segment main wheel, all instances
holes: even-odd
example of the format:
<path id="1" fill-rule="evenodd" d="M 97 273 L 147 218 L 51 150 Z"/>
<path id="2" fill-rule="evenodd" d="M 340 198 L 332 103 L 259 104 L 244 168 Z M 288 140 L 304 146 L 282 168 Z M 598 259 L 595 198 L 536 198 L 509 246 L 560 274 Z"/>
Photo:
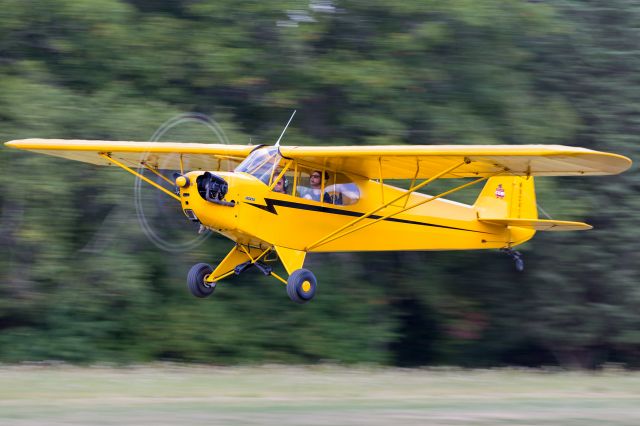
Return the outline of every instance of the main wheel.
<path id="1" fill-rule="evenodd" d="M 314 297 L 317 286 L 317 281 L 313 273 L 306 269 L 298 269 L 291 274 L 288 279 L 286 289 L 287 287 L 287 293 L 290 299 L 295 302 L 301 304 L 307 303 Z"/>
<path id="2" fill-rule="evenodd" d="M 211 295 L 215 289 L 215 283 L 205 283 L 205 277 L 213 272 L 213 268 L 209 265 L 205 263 L 198 263 L 193 266 L 188 273 L 187 282 L 188 290 L 196 297 L 201 298 L 205 298 Z"/>

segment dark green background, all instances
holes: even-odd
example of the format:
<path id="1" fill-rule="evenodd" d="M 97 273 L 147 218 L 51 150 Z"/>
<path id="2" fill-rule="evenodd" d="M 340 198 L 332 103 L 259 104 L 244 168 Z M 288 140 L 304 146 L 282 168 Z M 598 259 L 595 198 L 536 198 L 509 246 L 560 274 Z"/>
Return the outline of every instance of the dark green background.
<path id="1" fill-rule="evenodd" d="M 274 143 L 293 109 L 299 110 L 284 140 L 284 144 L 565 144 L 615 152 L 637 159 L 640 128 L 640 6 L 636 1 L 612 0 L 535 2 L 520 0 L 450 1 L 295 1 L 245 2 L 231 1 L 3 0 L 0 9 L 0 141 L 30 137 L 147 140 L 162 123 L 182 112 L 200 112 L 216 119 L 232 143 Z M 537 178 L 540 205 L 554 218 L 587 221 L 597 228 L 589 232 L 541 233 L 523 247 L 527 271 L 518 275 L 509 259 L 498 252 L 386 253 L 309 255 L 307 265 L 320 280 L 317 298 L 307 306 L 290 303 L 282 286 L 252 271 L 228 281 L 208 300 L 195 300 L 185 289 L 186 272 L 194 262 L 219 262 L 232 243 L 216 236 L 194 249 L 172 252 L 159 249 L 141 232 L 133 202 L 133 178 L 119 171 L 1 148 L 0 241 L 0 361 L 63 360 L 80 363 L 167 360 L 214 363 L 327 362 L 404 365 L 550 365 L 593 367 L 616 361 L 632 367 L 640 365 L 640 262 L 638 217 L 640 180 L 635 166 L 620 177 Z M 186 242 L 197 235 L 180 214 L 164 206 L 153 224 L 169 242 Z M 164 139 L 216 142 L 204 126 L 187 125 Z M 151 190 L 143 188 L 148 209 L 156 210 Z"/>

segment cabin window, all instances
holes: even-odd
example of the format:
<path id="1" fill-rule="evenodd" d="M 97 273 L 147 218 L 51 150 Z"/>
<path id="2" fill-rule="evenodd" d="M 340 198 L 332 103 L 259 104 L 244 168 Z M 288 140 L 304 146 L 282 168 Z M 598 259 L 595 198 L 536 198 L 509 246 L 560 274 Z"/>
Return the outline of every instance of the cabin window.
<path id="1" fill-rule="evenodd" d="M 303 199 L 337 205 L 350 205 L 356 203 L 360 197 L 359 188 L 346 175 L 329 171 L 314 170 L 313 168 L 300 165 L 296 167 L 280 155 L 277 147 L 255 149 L 234 171 L 241 172 L 250 174 L 272 188 L 273 191 L 298 197 Z M 287 164 L 291 164 L 280 180 L 276 181 Z"/>
<path id="2" fill-rule="evenodd" d="M 308 196 L 308 199 L 311 199 L 311 195 L 309 194 L 310 180 L 310 171 L 306 170 L 300 170 L 298 174 L 296 189 L 295 195 L 298 197 L 305 198 L 305 196 Z M 319 196 L 318 199 L 319 201 Z"/>
<path id="3" fill-rule="evenodd" d="M 271 183 L 272 179 L 277 176 L 276 171 L 282 160 L 282 158 L 278 152 L 277 147 L 273 147 L 267 148 L 258 149 L 251 153 L 243 162 L 239 164 L 235 171 L 248 173 L 257 178 L 267 185 Z"/>
<path id="4" fill-rule="evenodd" d="M 302 167 L 298 167 L 297 184 L 295 190 L 295 196 L 308 200 L 320 202 L 322 193 L 322 202 L 337 205 L 351 205 L 358 201 L 360 196 L 358 188 L 349 178 L 342 174 L 325 171 L 309 169 Z"/>
<path id="5" fill-rule="evenodd" d="M 250 174 L 272 188 L 272 191 L 291 195 L 293 189 L 294 173 L 289 169 L 278 179 L 286 165 L 289 161 L 283 159 L 276 147 L 258 149 L 249 155 L 235 170 L 237 172 L 242 172 Z"/>
<path id="6" fill-rule="evenodd" d="M 328 194 L 330 200 L 334 200 L 333 204 L 345 205 L 349 205 L 354 204 L 359 200 L 360 196 L 358 188 L 356 184 L 352 182 L 346 183 L 339 183 L 334 185 L 330 185 L 325 191 L 325 194 Z"/>

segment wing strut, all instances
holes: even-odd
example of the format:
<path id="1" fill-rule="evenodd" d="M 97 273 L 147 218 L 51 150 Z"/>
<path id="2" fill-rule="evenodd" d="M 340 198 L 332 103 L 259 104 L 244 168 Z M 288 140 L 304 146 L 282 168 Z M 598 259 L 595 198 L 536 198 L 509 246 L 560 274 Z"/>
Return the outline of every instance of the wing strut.
<path id="1" fill-rule="evenodd" d="M 143 162 L 145 161 L 141 162 L 141 165 L 171 185 L 175 185 L 175 182 L 172 181 L 152 167 L 145 162 Z"/>
<path id="2" fill-rule="evenodd" d="M 99 153 L 99 156 L 129 172 L 135 176 L 141 179 L 160 190 L 164 192 L 178 201 L 181 202 L 181 200 L 178 196 L 155 182 L 154 182 L 136 171 L 114 159 L 105 153 Z M 153 171 L 151 168 L 148 167 L 146 168 Z"/>
<path id="3" fill-rule="evenodd" d="M 387 215 L 365 224 L 354 229 L 351 229 L 341 234 L 341 232 L 368 218 L 377 212 L 385 208 L 404 197 L 409 197 L 409 195 L 427 185 L 437 179 L 449 173 L 465 164 L 471 163 L 469 159 L 465 158 L 465 160 L 436 174 L 417 185 L 413 186 L 401 195 L 391 200 L 355 219 L 308 246 L 304 251 L 309 251 L 319 246 L 327 243 L 382 220 L 386 219 L 418 206 L 462 189 L 466 187 L 480 182 L 498 174 L 503 173 L 503 170 L 493 175 L 477 179 L 466 184 L 462 185 L 440 194 L 426 199 L 408 207 L 405 207 L 399 211 Z"/>

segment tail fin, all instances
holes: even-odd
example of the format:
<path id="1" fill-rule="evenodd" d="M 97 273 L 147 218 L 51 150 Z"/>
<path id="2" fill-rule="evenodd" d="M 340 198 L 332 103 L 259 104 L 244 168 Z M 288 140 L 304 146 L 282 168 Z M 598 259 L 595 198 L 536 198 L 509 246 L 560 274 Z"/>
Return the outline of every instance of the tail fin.
<path id="1" fill-rule="evenodd" d="M 504 176 L 490 178 L 485 185 L 474 205 L 478 219 L 482 221 L 509 227 L 510 233 L 510 239 L 509 246 L 518 245 L 532 238 L 536 231 L 536 227 L 522 227 L 518 221 L 509 221 L 509 219 L 524 219 L 535 221 L 538 217 L 534 181 L 534 177 Z M 499 222 L 484 221 L 484 219 L 507 219 Z"/>
<path id="2" fill-rule="evenodd" d="M 508 218 L 537 219 L 538 217 L 535 192 L 534 177 L 507 176 L 493 177 L 488 180 L 474 205 L 479 218 L 487 217 L 494 218 Z"/>
<path id="3" fill-rule="evenodd" d="M 568 231 L 587 230 L 592 228 L 589 224 L 580 222 L 553 220 L 542 220 L 538 218 L 534 184 L 533 177 L 526 178 L 514 176 L 490 178 L 480 194 L 474 206 L 479 221 L 494 225 L 508 227 L 511 233 L 511 240 L 510 245 L 520 244 L 533 236 L 536 231 Z"/>

